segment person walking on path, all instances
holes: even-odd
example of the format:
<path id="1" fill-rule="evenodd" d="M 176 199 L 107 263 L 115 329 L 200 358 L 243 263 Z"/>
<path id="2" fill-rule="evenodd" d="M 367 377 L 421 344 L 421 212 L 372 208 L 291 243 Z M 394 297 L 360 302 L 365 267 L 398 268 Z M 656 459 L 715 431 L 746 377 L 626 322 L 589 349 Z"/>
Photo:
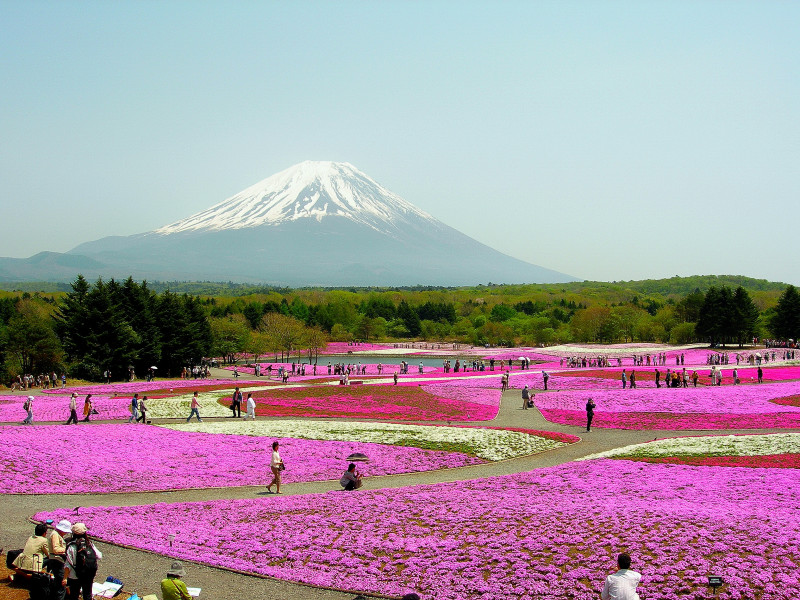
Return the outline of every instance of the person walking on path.
<path id="1" fill-rule="evenodd" d="M 624 389 L 626 388 L 627 378 L 626 371 L 627 370 L 623 369 L 621 375 L 622 388 Z"/>
<path id="2" fill-rule="evenodd" d="M 141 398 L 139 405 L 139 409 L 140 415 L 137 419 L 137 422 L 141 422 L 143 424 L 147 424 L 146 415 L 147 408 L 146 405 L 147 396 L 146 395 Z"/>
<path id="3" fill-rule="evenodd" d="M 77 393 L 73 392 L 71 395 L 69 408 L 70 410 L 70 415 L 67 422 L 65 423 L 66 425 L 78 423 L 77 412 Z"/>
<path id="4" fill-rule="evenodd" d="M 135 393 L 131 401 L 130 409 L 131 415 L 129 418 L 128 423 L 131 423 L 138 420 L 138 393 Z"/>
<path id="5" fill-rule="evenodd" d="M 87 394 L 86 398 L 85 398 L 83 411 L 84 417 L 83 422 L 89 422 L 91 414 L 92 414 L 93 406 L 91 399 L 92 394 Z"/>
<path id="6" fill-rule="evenodd" d="M 394 386 L 395 385 L 397 385 L 398 381 L 398 374 L 396 370 L 393 375 Z"/>
<path id="7" fill-rule="evenodd" d="M 33 424 L 33 404 L 34 396 L 27 396 L 25 403 L 23 404 L 23 408 L 27 413 L 26 419 L 21 423 L 26 424 Z"/>
<path id="8" fill-rule="evenodd" d="M 250 419 L 254 421 L 255 419 L 255 411 L 256 405 L 255 401 L 252 396 L 252 393 L 248 393 L 246 404 L 246 408 L 247 412 L 246 419 Z"/>
<path id="9" fill-rule="evenodd" d="M 284 463 L 279 454 L 279 441 L 274 441 L 272 445 L 272 455 L 270 464 L 270 468 L 273 475 L 273 479 L 267 487 L 267 490 L 272 494 L 272 486 L 276 485 L 276 494 L 283 494 L 280 490 L 281 480 L 281 471 L 285 468 Z"/>
<path id="10" fill-rule="evenodd" d="M 762 383 L 763 383 L 763 371 L 761 367 L 759 366 L 757 371 L 757 375 L 758 379 L 757 380 L 759 384 Z"/>
<path id="11" fill-rule="evenodd" d="M 242 393 L 237 385 L 233 394 L 231 407 L 232 413 L 231 418 L 241 418 L 241 413 Z"/>
<path id="12" fill-rule="evenodd" d="M 636 590 L 641 578 L 641 574 L 637 572 L 630 570 L 631 560 L 630 556 L 626 553 L 622 553 L 618 555 L 617 564 L 619 570 L 607 576 L 604 585 L 601 595 L 601 600 L 641 600 Z"/>
<path id="13" fill-rule="evenodd" d="M 198 391 L 194 391 L 190 407 L 190 414 L 186 421 L 189 422 L 193 415 L 197 417 L 198 422 L 202 422 L 199 412 L 201 405 L 198 400 Z"/>
<path id="14" fill-rule="evenodd" d="M 542 372 L 543 381 L 543 385 L 544 391 L 548 391 L 548 386 L 549 374 L 545 371 Z"/>
<path id="15" fill-rule="evenodd" d="M 522 397 L 522 406 L 523 410 L 527 410 L 528 408 L 528 404 L 530 397 L 529 393 L 529 389 L 527 385 L 525 385 L 521 393 Z"/>
<path id="16" fill-rule="evenodd" d="M 586 430 L 588 433 L 591 429 L 591 424 L 593 419 L 594 413 L 594 409 L 596 405 L 591 396 L 586 403 L 586 409 L 587 421 Z"/>
<path id="17" fill-rule="evenodd" d="M 633 368 L 630 374 L 630 389 L 632 389 L 636 388 L 636 376 L 635 371 Z"/>

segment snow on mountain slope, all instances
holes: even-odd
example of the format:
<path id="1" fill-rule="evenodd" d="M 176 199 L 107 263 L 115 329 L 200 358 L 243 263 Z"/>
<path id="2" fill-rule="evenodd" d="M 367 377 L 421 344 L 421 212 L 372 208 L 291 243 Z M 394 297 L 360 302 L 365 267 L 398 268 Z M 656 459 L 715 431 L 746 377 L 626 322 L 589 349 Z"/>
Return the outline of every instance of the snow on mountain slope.
<path id="1" fill-rule="evenodd" d="M 192 231 L 216 231 L 274 225 L 309 218 L 320 221 L 326 217 L 337 216 L 365 225 L 379 232 L 395 237 L 409 226 L 441 229 L 443 223 L 394 194 L 348 163 L 339 163 L 327 161 L 306 161 L 276 174 L 242 191 L 217 205 L 184 219 L 155 230 L 155 234 L 169 234 Z"/>

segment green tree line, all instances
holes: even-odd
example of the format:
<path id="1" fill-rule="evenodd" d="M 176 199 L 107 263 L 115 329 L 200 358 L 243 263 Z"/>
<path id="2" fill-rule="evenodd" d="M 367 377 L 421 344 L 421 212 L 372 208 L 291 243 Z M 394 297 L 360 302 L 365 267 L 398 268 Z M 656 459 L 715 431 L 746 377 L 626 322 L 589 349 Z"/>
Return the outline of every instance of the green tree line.
<path id="1" fill-rule="evenodd" d="M 234 357 L 243 351 L 260 356 L 307 356 L 312 361 L 329 340 L 385 341 L 410 339 L 477 344 L 538 346 L 570 342 L 619 342 L 644 341 L 678 343 L 744 344 L 755 338 L 798 339 L 800 335 L 800 293 L 792 286 L 765 285 L 758 280 L 755 289 L 723 284 L 681 293 L 647 292 L 662 289 L 685 289 L 685 284 L 673 281 L 643 285 L 594 283 L 530 286 L 480 286 L 468 288 L 342 289 L 267 290 L 246 295 L 230 296 L 178 294 L 167 289 L 156 293 L 146 282 L 99 280 L 92 285 L 79 275 L 66 293 L 0 292 L 0 373 L 4 380 L 21 373 L 67 372 L 72 376 L 98 381 L 107 369 L 120 380 L 132 366 L 140 376 L 149 366 L 157 366 L 161 375 L 177 375 L 183 366 L 199 363 L 203 357 Z"/>

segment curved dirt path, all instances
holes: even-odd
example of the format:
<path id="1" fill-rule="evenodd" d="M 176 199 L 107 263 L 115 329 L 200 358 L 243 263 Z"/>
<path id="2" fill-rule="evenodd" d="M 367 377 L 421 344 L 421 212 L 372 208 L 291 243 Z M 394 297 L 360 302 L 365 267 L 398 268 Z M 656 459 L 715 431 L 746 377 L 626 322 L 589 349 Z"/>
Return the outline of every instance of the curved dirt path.
<path id="1" fill-rule="evenodd" d="M 445 470 L 372 477 L 365 480 L 365 489 L 394 488 L 513 474 L 570 462 L 587 455 L 658 438 L 715 434 L 746 433 L 770 433 L 770 430 L 731 430 L 693 431 L 593 429 L 590 433 L 579 427 L 559 425 L 546 421 L 536 408 L 523 410 L 519 388 L 504 392 L 497 417 L 490 422 L 465 422 L 452 424 L 518 427 L 566 433 L 581 437 L 581 441 L 541 453 L 497 462 Z M 87 494 L 69 495 L 6 495 L 0 507 L 0 547 L 19 548 L 33 531 L 28 516 L 38 511 L 69 507 L 78 508 L 73 522 L 79 520 L 81 506 L 125 506 L 181 502 L 228 499 L 235 512 L 237 499 L 269 497 L 264 488 L 250 486 L 211 489 L 98 495 Z M 284 581 L 243 574 L 184 561 L 188 571 L 186 581 L 190 586 L 204 588 L 200 597 L 209 600 L 248 597 L 281 600 L 351 600 L 355 593 L 323 589 Z M 141 595 L 158 592 L 158 584 L 171 562 L 170 558 L 141 551 L 100 543 L 105 557 L 101 564 L 100 575 L 113 575 L 125 582 L 126 589 L 136 591 Z M 339 489 L 337 480 L 293 484 L 284 487 L 284 495 L 310 494 Z M 218 370 L 213 376 L 223 378 L 231 372 Z M 486 377 L 498 377 L 494 373 Z"/>

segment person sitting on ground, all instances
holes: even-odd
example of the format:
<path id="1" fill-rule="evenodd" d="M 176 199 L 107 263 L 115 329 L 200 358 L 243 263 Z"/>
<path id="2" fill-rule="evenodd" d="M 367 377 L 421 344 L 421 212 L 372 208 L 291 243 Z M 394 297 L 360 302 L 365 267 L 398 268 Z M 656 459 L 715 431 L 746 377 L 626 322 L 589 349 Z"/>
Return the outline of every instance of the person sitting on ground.
<path id="1" fill-rule="evenodd" d="M 356 471 L 356 466 L 354 463 L 350 463 L 347 470 L 344 473 L 340 480 L 340 485 L 347 491 L 351 491 L 360 488 L 363 483 L 361 474 Z"/>
<path id="2" fill-rule="evenodd" d="M 191 600 L 192 598 L 188 591 L 186 584 L 180 579 L 186 575 L 185 570 L 180 561 L 174 561 L 166 574 L 166 578 L 161 581 L 161 589 L 163 600 Z"/>
<path id="3" fill-rule="evenodd" d="M 641 578 L 641 574 L 637 572 L 630 570 L 631 558 L 627 553 L 620 553 L 617 560 L 618 571 L 607 576 L 601 595 L 601 600 L 641 600 L 636 590 Z"/>
<path id="4" fill-rule="evenodd" d="M 22 552 L 14 560 L 12 564 L 15 569 L 19 571 L 34 572 L 43 572 L 45 567 L 45 558 L 49 556 L 49 544 L 45 535 L 47 531 L 47 526 L 43 523 L 35 525 L 34 534 L 28 539 Z"/>
<path id="5" fill-rule="evenodd" d="M 71 538 L 71 529 L 72 525 L 70 521 L 65 519 L 60 521 L 48 536 L 50 557 L 49 566 L 53 576 L 53 583 L 51 591 L 51 597 L 57 600 L 63 600 L 66 596 L 66 589 L 61 586 L 66 556 L 66 547 Z"/>

